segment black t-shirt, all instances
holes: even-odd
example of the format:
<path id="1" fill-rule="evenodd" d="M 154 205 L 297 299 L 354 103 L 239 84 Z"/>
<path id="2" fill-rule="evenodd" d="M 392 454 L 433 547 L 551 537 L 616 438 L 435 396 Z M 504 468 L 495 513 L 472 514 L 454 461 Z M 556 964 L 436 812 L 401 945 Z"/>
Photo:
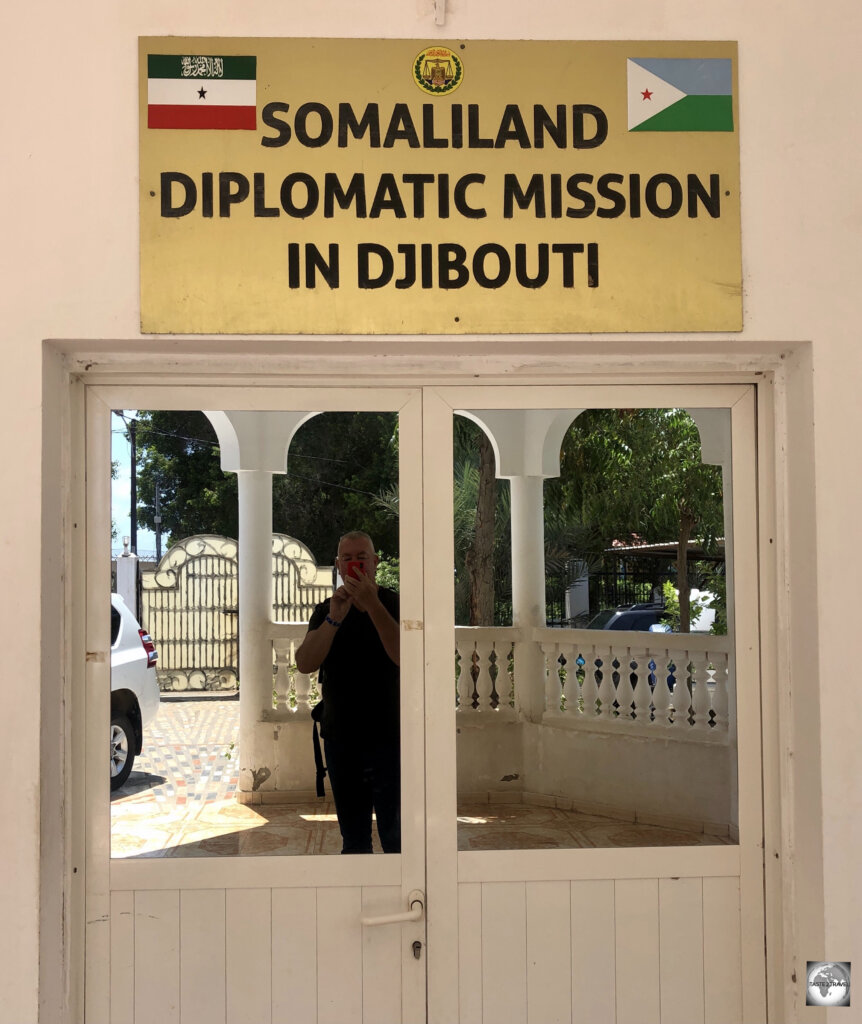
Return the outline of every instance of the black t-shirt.
<path id="1" fill-rule="evenodd" d="M 387 655 L 375 626 L 368 614 L 351 607 L 336 632 L 331 648 L 320 668 L 324 711 L 321 723 L 321 734 L 325 739 L 364 746 L 399 743 L 400 700 L 399 695 L 400 669 Z M 382 587 L 377 591 L 381 602 L 397 623 L 400 617 L 399 594 Z M 329 613 L 331 603 L 328 599 L 315 607 L 309 622 L 309 630 L 318 629 Z"/>

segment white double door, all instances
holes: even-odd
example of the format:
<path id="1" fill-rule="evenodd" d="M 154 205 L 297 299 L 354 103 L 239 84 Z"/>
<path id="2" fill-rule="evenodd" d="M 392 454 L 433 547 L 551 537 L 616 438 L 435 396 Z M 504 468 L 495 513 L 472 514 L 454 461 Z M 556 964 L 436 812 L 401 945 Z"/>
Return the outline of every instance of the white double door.
<path id="1" fill-rule="evenodd" d="M 728 1024 L 765 1021 L 760 717 L 758 671 L 754 403 L 750 386 L 647 387 L 476 386 L 327 388 L 91 387 L 86 398 L 88 479 L 108 479 L 108 425 L 111 408 L 224 409 L 398 412 L 401 592 L 402 854 L 370 857 L 300 856 L 111 859 L 104 751 L 109 681 L 105 659 L 87 654 L 85 688 L 78 703 L 86 740 L 82 757 L 86 878 L 84 992 L 87 1024 L 281 1024 L 509 1024 L 587 1021 L 591 1024 Z M 458 850 L 453 563 L 452 420 L 457 410 L 576 410 L 602 408 L 723 408 L 729 419 L 732 444 L 739 798 L 739 845 L 650 848 Z M 104 649 L 104 546 L 91 541 L 87 554 L 87 652 Z M 108 535 L 107 483 L 87 485 L 89 537 Z M 419 908 L 420 918 L 393 923 L 362 923 Z"/>

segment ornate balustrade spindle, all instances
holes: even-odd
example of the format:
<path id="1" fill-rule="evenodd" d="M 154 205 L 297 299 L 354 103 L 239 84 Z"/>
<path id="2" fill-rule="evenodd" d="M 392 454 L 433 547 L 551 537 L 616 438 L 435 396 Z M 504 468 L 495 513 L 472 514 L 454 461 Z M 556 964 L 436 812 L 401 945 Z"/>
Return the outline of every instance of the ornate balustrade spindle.
<path id="1" fill-rule="evenodd" d="M 691 674 L 692 686 L 691 703 L 694 720 L 694 730 L 700 732 L 708 731 L 710 727 L 710 717 L 711 703 L 709 691 L 707 684 L 709 657 L 706 653 L 697 652 L 691 654 Z"/>
<path id="2" fill-rule="evenodd" d="M 666 727 L 672 725 L 672 719 L 670 715 L 671 697 L 668 680 L 672 658 L 667 650 L 657 651 L 650 651 L 655 668 L 652 672 L 655 678 L 655 682 L 652 692 L 652 701 L 654 709 L 654 722 L 657 726 Z"/>
<path id="3" fill-rule="evenodd" d="M 728 683 L 729 659 L 725 652 L 719 653 L 709 653 L 708 657 L 714 668 L 714 686 L 712 698 L 712 704 L 714 715 L 713 721 L 715 730 L 727 731 L 729 724 L 729 706 Z"/>
<path id="4" fill-rule="evenodd" d="M 631 686 L 631 719 L 640 723 L 650 723 L 651 699 L 650 689 L 648 680 L 649 670 L 647 666 L 648 659 L 645 647 L 631 647 L 627 658 L 624 663 L 624 667 L 630 669 L 627 673 L 621 668 L 620 690 L 627 686 Z M 620 704 L 624 705 L 624 701 L 620 697 Z"/>

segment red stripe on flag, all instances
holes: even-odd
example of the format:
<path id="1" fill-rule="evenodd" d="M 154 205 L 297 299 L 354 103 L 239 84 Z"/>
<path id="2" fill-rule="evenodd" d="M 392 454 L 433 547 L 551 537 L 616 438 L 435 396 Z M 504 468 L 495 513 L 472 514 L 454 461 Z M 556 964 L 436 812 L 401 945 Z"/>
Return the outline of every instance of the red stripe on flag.
<path id="1" fill-rule="evenodd" d="M 256 130 L 256 107 L 229 106 L 155 105 L 151 103 L 148 107 L 148 128 L 185 129 L 235 129 Z"/>

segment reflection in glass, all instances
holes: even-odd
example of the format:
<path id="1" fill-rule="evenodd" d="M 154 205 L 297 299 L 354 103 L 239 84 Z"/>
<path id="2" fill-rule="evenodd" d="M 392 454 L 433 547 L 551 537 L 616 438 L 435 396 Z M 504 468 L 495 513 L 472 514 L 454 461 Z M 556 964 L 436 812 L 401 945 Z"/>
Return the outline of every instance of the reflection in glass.
<path id="1" fill-rule="evenodd" d="M 725 510 L 730 508 L 730 419 L 729 410 L 603 409 L 595 410 L 467 410 L 456 418 L 454 464 L 459 846 L 462 850 L 715 844 L 736 841 L 736 755 L 733 674 L 732 537 L 725 527 Z M 490 563 L 492 571 L 481 576 L 473 567 Z"/>
<path id="2" fill-rule="evenodd" d="M 137 509 L 140 526 L 151 529 L 159 515 L 167 548 L 160 561 L 140 550 L 140 591 L 132 589 L 129 604 L 155 645 L 161 700 L 155 718 L 138 730 L 141 747 L 126 779 L 111 793 L 112 857 L 339 854 L 343 847 L 328 778 L 323 799 L 316 797 L 311 711 L 327 688 L 318 671 L 300 673 L 295 657 L 314 613 L 342 582 L 335 559 L 340 536 L 351 529 L 367 530 L 373 541 L 365 562 L 397 603 L 398 579 L 398 434 L 396 413 L 204 413 L 155 411 L 128 412 L 127 424 L 134 418 L 137 447 Z M 239 612 L 242 601 L 264 636 L 262 674 L 239 689 L 240 647 Z M 272 494 L 271 540 L 265 528 L 239 545 L 238 493 Z M 287 472 L 255 471 L 256 460 L 274 433 L 283 438 Z M 380 710 L 385 702 L 378 674 L 360 669 L 355 676 L 368 708 Z M 261 580 L 272 574 L 272 593 L 243 590 L 241 549 L 248 565 L 256 560 Z M 228 439 L 243 453 L 242 473 L 224 459 Z M 240 692 L 260 697 L 247 719 L 240 723 Z M 397 747 L 393 804 L 400 810 Z M 128 474 L 121 463 L 117 485 L 128 489 Z M 371 729 L 393 715 L 370 715 Z M 394 719 L 398 718 L 397 668 L 394 686 Z M 135 558 L 115 560 L 124 573 Z M 237 438 L 225 438 L 225 417 Z M 127 713 L 134 733 L 135 709 Z M 382 850 L 375 830 L 373 851 Z M 257 429 L 248 417 L 262 417 Z"/>

